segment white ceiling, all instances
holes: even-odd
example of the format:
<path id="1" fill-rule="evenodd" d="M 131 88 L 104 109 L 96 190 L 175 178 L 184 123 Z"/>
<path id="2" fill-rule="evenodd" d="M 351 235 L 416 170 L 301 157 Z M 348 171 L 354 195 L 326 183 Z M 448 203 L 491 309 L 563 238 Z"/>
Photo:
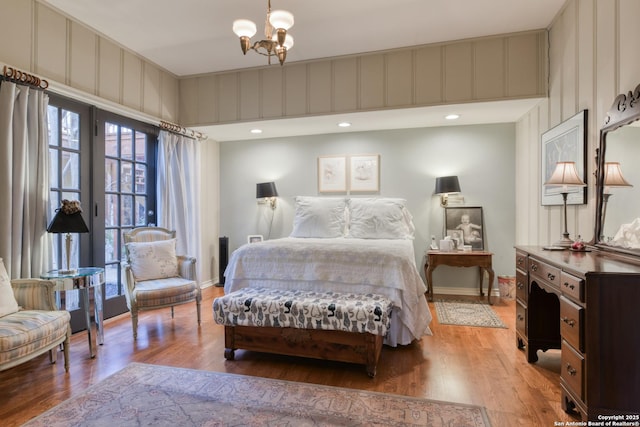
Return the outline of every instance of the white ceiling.
<path id="1" fill-rule="evenodd" d="M 288 54 L 287 62 L 307 60 L 506 33 L 547 28 L 564 4 L 564 0 L 272 0 L 272 9 L 285 9 L 294 14 L 295 23 L 290 32 L 296 43 Z M 231 29 L 234 19 L 245 18 L 254 21 L 259 29 L 253 41 L 262 35 L 268 0 L 40 0 L 180 77 L 191 75 L 266 65 L 266 58 L 251 51 L 243 56 L 237 38 Z M 410 115 L 423 122 L 420 126 L 434 126 L 426 119 L 423 109 L 413 109 L 400 115 L 392 113 L 389 119 L 381 112 L 375 124 L 379 127 L 382 121 L 391 127 L 402 127 L 394 124 Z M 203 129 L 210 137 L 218 140 L 243 139 L 242 134 L 230 130 L 235 126 L 248 127 L 244 125 L 211 126 Z M 501 122 L 512 121 L 514 105 L 507 104 L 504 110 L 493 104 L 489 110 L 498 115 L 508 113 Z M 326 121 L 332 126 L 323 133 L 333 132 L 337 118 L 319 118 L 317 126 Z M 283 135 L 267 133 L 266 129 L 277 122 L 260 124 L 266 131 L 258 138 Z M 531 103 L 520 103 L 520 116 L 530 108 Z M 352 127 L 351 130 L 366 130 L 375 120 L 367 120 L 369 126 Z M 465 106 L 467 119 L 471 120 L 469 106 Z"/>

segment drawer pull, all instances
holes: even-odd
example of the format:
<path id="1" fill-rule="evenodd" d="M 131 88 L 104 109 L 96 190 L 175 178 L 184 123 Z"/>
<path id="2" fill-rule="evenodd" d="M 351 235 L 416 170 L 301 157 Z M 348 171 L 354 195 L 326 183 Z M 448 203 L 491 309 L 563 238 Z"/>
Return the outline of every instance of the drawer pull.
<path id="1" fill-rule="evenodd" d="M 576 322 L 575 321 L 574 319 L 570 319 L 566 317 L 561 318 L 562 321 L 572 327 L 574 326 Z"/>
<path id="2" fill-rule="evenodd" d="M 538 270 L 538 266 L 535 264 L 534 263 L 531 267 L 531 270 L 535 272 L 536 271 Z"/>
<path id="3" fill-rule="evenodd" d="M 517 285 L 518 289 L 524 289 L 524 283 L 520 282 L 517 282 Z"/>
<path id="4" fill-rule="evenodd" d="M 520 267 L 524 262 L 524 258 L 521 257 L 517 259 L 517 263 Z"/>
<path id="5" fill-rule="evenodd" d="M 572 376 L 575 376 L 577 372 L 569 363 L 567 363 L 566 368 L 567 372 Z"/>
<path id="6" fill-rule="evenodd" d="M 549 272 L 547 276 L 548 280 L 553 281 L 555 279 L 555 275 L 554 275 L 550 273 Z"/>
<path id="7" fill-rule="evenodd" d="M 517 315 L 519 321 L 523 321 L 524 320 L 524 316 L 523 316 L 519 314 L 518 317 Z"/>

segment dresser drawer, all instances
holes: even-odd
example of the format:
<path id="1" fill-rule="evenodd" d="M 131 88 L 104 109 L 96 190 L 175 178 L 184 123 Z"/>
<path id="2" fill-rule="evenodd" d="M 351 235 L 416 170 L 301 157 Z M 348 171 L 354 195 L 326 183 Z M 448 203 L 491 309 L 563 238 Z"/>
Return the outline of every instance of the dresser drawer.
<path id="1" fill-rule="evenodd" d="M 561 291 L 573 299 L 577 301 L 584 302 L 584 280 L 567 273 L 563 272 L 561 274 Z"/>
<path id="2" fill-rule="evenodd" d="M 515 323 L 516 331 L 520 333 L 525 336 L 527 336 L 526 319 L 526 307 L 516 300 L 516 316 Z"/>
<path id="3" fill-rule="evenodd" d="M 560 277 L 561 271 L 559 268 L 549 265 L 534 258 L 529 258 L 529 272 L 534 275 L 542 279 L 546 282 L 550 284 L 557 289 L 560 289 Z"/>
<path id="4" fill-rule="evenodd" d="M 584 401 L 583 386 L 584 381 L 583 377 L 584 367 L 584 357 L 573 349 L 564 339 L 561 346 L 561 377 L 564 381 L 571 389 L 575 395 Z"/>
<path id="5" fill-rule="evenodd" d="M 528 258 L 527 254 L 522 252 L 516 251 L 516 255 L 515 262 L 516 268 L 526 272 L 528 271 Z"/>
<path id="6" fill-rule="evenodd" d="M 528 279 L 527 274 L 520 271 L 516 269 L 516 297 L 524 302 L 528 302 Z"/>
<path id="7" fill-rule="evenodd" d="M 560 298 L 560 331 L 562 338 L 571 344 L 574 348 L 578 349 L 582 352 L 584 352 L 583 334 L 584 316 L 584 308 L 577 305 L 572 302 L 562 295 Z"/>

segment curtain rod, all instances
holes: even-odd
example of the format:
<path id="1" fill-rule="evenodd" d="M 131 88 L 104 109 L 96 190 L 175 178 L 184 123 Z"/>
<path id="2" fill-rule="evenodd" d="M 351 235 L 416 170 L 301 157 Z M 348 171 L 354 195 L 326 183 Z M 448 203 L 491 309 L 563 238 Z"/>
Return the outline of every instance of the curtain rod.
<path id="1" fill-rule="evenodd" d="M 105 99 L 92 95 L 80 90 L 54 81 L 49 82 L 48 80 L 30 73 L 25 72 L 3 63 L 4 69 L 4 78 L 10 80 L 20 83 L 27 84 L 37 88 L 49 91 L 56 94 L 95 106 L 101 109 L 162 128 L 186 135 L 199 140 L 205 140 L 209 138 L 206 134 L 174 124 L 164 121 L 158 118 L 145 113 Z M 172 127 L 164 127 L 162 123 L 166 123 Z"/>
<path id="2" fill-rule="evenodd" d="M 42 79 L 34 75 L 18 69 L 5 65 L 3 71 L 4 77 L 9 80 L 17 83 L 21 83 L 29 85 L 35 88 L 42 89 L 46 89 L 49 87 L 49 83 L 46 79 Z"/>
<path id="3" fill-rule="evenodd" d="M 206 135 L 200 132 L 196 131 L 192 129 L 188 129 L 184 127 L 177 124 L 171 123 L 172 122 L 160 121 L 160 128 L 168 131 L 200 140 L 207 139 Z"/>

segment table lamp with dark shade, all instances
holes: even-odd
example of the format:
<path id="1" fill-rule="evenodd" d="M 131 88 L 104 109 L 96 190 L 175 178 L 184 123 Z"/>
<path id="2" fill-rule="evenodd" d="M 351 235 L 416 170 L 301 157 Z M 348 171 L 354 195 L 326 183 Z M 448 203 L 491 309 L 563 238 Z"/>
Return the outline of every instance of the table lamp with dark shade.
<path id="1" fill-rule="evenodd" d="M 269 202 L 272 209 L 275 209 L 276 199 L 274 198 L 278 197 L 278 193 L 274 182 L 267 182 L 263 183 L 258 183 L 256 189 L 256 199 L 268 199 Z"/>
<path id="2" fill-rule="evenodd" d="M 64 199 L 60 208 L 56 209 L 54 217 L 47 228 L 47 232 L 52 233 L 65 233 L 66 265 L 66 269 L 58 272 L 66 274 L 75 272 L 70 267 L 71 238 L 71 233 L 87 233 L 89 230 L 81 214 L 82 210 L 80 206 L 80 202 L 76 200 L 68 200 Z"/>
<path id="3" fill-rule="evenodd" d="M 435 187 L 435 194 L 440 195 L 441 201 L 441 206 L 445 207 L 448 203 L 448 193 L 459 193 L 461 190 L 457 176 L 445 176 L 443 177 L 437 177 Z"/>

